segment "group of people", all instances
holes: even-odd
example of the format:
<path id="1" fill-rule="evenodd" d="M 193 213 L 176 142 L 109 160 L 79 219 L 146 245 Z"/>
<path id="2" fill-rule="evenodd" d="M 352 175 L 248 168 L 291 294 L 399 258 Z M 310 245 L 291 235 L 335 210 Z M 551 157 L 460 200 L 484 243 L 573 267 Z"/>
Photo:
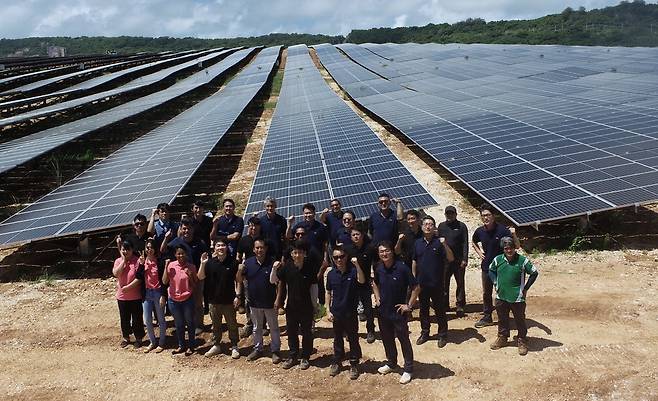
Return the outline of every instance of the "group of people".
<path id="1" fill-rule="evenodd" d="M 317 216 L 315 205 L 308 203 L 302 206 L 303 220 L 296 223 L 294 216 L 285 218 L 276 212 L 276 199 L 269 197 L 264 200 L 264 211 L 248 218 L 245 235 L 245 220 L 235 214 L 235 201 L 223 199 L 222 210 L 214 219 L 206 214 L 203 202 L 195 202 L 189 215 L 184 214 L 179 223 L 171 220 L 169 204 L 159 204 L 149 220 L 142 214 L 135 216 L 132 232 L 116 239 L 121 256 L 114 262 L 113 273 L 118 278 L 117 297 L 123 339 L 120 346 L 127 347 L 133 334 L 135 347 L 141 347 L 144 336 L 148 334 L 149 344 L 145 352 L 163 352 L 165 345 L 165 307 L 173 316 L 179 346 L 171 353 L 194 354 L 196 345 L 195 337 L 203 330 L 204 315 L 209 312 L 212 322 L 212 345 L 203 355 L 210 357 L 221 353 L 222 323 L 227 325 L 231 358 L 240 359 L 239 337 L 253 336 L 253 348 L 246 359 L 252 361 L 264 356 L 263 337 L 269 332 L 271 361 L 287 370 L 299 364 L 300 369 L 308 369 L 313 348 L 314 326 L 326 305 L 334 333 L 333 359 L 329 374 L 334 377 L 340 373 L 344 359 L 349 360 L 349 378 L 358 379 L 361 354 L 358 320 L 365 321 L 367 343 L 376 342 L 374 318 L 376 314 L 387 361 L 377 371 L 386 375 L 398 369 L 398 339 L 404 360 L 400 383 L 411 382 L 413 371 L 413 349 L 409 335 L 408 319 L 418 303 L 421 332 L 415 343 L 420 345 L 430 340 L 430 307 L 434 309 L 438 325 L 437 346 L 442 349 L 448 342 L 448 312 L 451 276 L 456 280 L 456 316 L 463 317 L 466 304 L 464 280 L 469 251 L 468 228 L 458 218 L 455 206 L 445 207 L 445 220 L 438 225 L 434 218 L 412 209 L 405 212 L 401 201 L 382 192 L 377 199 L 378 211 L 369 216 L 367 227 L 360 227 L 353 212 L 343 209 L 339 199 L 335 199 Z M 495 221 L 493 208 L 485 203 L 480 209 L 483 225 L 474 232 L 470 242 L 481 261 L 484 316 L 474 325 L 479 328 L 493 324 L 493 289 L 496 293 L 495 307 L 498 317 L 498 335 L 490 349 L 498 349 L 507 345 L 509 336 L 509 311 L 513 313 L 518 331 L 518 350 L 521 355 L 527 354 L 525 314 L 525 296 L 539 274 L 531 262 L 516 250 L 521 246 L 514 230 Z M 278 322 L 278 314 L 285 314 L 289 353 L 284 361 L 281 355 L 281 333 Z M 247 320 L 242 333 L 238 329 L 236 312 L 245 310 Z M 154 319 L 159 327 L 159 337 L 155 338 Z M 348 342 L 349 352 L 345 351 L 344 337 Z"/>

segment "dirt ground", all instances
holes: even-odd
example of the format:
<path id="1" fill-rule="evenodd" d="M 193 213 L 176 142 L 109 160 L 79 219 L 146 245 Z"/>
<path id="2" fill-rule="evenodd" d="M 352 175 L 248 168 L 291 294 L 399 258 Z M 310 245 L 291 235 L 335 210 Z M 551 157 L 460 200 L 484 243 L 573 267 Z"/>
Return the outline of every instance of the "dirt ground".
<path id="1" fill-rule="evenodd" d="M 0 307 L 4 311 L 0 326 L 0 365 L 0 400 L 121 400 L 186 399 L 211 400 L 332 400 L 336 399 L 401 400 L 658 400 L 658 365 L 653 358 L 658 351 L 658 250 L 630 250 L 620 251 L 556 252 L 530 255 L 541 273 L 528 298 L 529 354 L 521 358 L 514 346 L 491 352 L 488 344 L 496 338 L 496 326 L 477 330 L 473 326 L 480 316 L 481 296 L 479 262 L 472 258 L 467 269 L 467 316 L 459 319 L 449 313 L 449 344 L 440 350 L 434 341 L 413 348 L 416 362 L 413 382 L 405 386 L 398 384 L 399 374 L 380 376 L 376 371 L 385 358 L 381 342 L 365 343 L 365 323 L 361 323 L 363 353 L 362 376 L 351 382 L 346 371 L 334 378 L 329 377 L 332 348 L 331 322 L 319 321 L 310 369 L 285 371 L 265 358 L 249 363 L 244 357 L 250 352 L 251 338 L 240 341 L 242 358 L 236 361 L 225 355 L 207 359 L 201 355 L 209 346 L 210 332 L 202 333 L 198 356 L 172 356 L 170 350 L 176 346 L 170 317 L 166 353 L 145 355 L 139 350 L 119 348 L 120 334 L 114 279 L 52 280 L 0 284 Z M 475 209 L 456 189 L 385 128 L 362 113 L 346 100 L 438 200 L 441 205 L 425 211 L 441 220 L 443 206 L 454 203 L 471 231 L 480 223 Z M 273 110 L 266 108 L 246 148 L 242 161 L 225 194 L 245 207 Z M 418 337 L 420 329 L 416 310 L 410 326 L 412 342 Z M 287 352 L 287 336 L 282 336 L 282 351 Z M 279 317 L 280 326 L 285 327 L 285 317 Z M 340 93 L 335 83 L 329 82 L 333 89 Z M 244 315 L 238 315 L 239 322 L 244 322 Z"/>

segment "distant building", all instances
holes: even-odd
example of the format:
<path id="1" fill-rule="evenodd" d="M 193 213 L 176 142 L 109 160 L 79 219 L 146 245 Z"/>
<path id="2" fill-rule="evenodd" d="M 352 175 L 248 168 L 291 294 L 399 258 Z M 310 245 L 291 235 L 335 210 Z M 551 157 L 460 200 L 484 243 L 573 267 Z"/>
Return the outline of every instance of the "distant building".
<path id="1" fill-rule="evenodd" d="M 66 56 L 66 48 L 59 46 L 49 46 L 48 45 L 47 50 L 48 57 L 62 57 Z"/>

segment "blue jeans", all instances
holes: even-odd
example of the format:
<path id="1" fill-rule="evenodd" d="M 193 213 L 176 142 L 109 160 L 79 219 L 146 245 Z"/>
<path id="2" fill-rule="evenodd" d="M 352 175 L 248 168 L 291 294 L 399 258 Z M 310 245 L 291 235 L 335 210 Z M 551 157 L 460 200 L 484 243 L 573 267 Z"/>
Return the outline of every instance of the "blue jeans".
<path id="1" fill-rule="evenodd" d="M 194 299 L 191 295 L 187 300 L 180 302 L 174 301 L 170 298 L 168 301 L 168 305 L 172 315 L 173 315 L 179 347 L 185 349 L 187 348 L 185 340 L 185 329 L 187 328 L 189 344 L 189 348 L 195 348 L 195 342 L 194 311 L 195 306 Z"/>
<path id="2" fill-rule="evenodd" d="M 159 327 L 159 346 L 164 348 L 166 335 L 166 323 L 164 313 L 164 307 L 160 306 L 161 289 L 146 289 L 145 296 L 143 303 L 143 319 L 145 323 L 148 335 L 151 345 L 155 345 L 156 343 L 152 318 L 153 310 L 155 310 Z"/>

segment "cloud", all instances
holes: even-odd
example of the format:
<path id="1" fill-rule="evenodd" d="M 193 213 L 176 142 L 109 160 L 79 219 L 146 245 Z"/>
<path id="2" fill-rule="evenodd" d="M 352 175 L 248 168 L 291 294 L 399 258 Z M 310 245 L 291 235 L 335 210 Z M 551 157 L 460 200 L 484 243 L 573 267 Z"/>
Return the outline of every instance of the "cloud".
<path id="1" fill-rule="evenodd" d="M 488 20 L 533 18 L 552 13 L 558 13 L 568 6 L 576 8 L 582 5 L 588 9 L 614 5 L 619 1 L 601 0 L 581 1 L 577 4 L 562 0 L 462 0 L 458 2 L 445 0 L 408 0 L 402 1 L 368 0 L 282 0 L 267 2 L 260 0 L 112 0 L 21 0 L 4 6 L 0 17 L 0 37 L 11 38 L 31 36 L 109 36 L 132 35 L 139 36 L 216 37 L 254 36 L 273 32 L 304 33 L 347 34 L 353 29 L 364 29 L 375 27 L 422 25 L 429 23 L 457 22 L 470 17 L 479 17 Z"/>

